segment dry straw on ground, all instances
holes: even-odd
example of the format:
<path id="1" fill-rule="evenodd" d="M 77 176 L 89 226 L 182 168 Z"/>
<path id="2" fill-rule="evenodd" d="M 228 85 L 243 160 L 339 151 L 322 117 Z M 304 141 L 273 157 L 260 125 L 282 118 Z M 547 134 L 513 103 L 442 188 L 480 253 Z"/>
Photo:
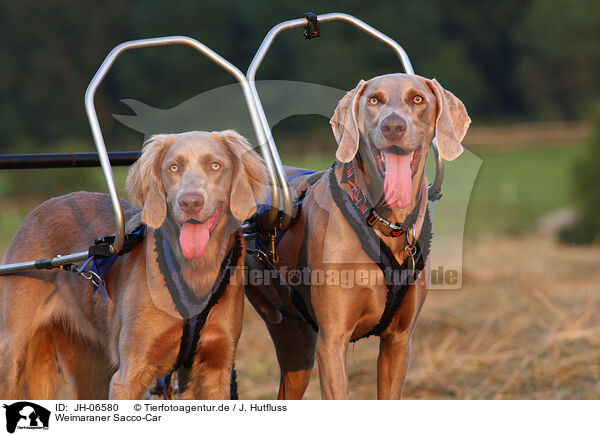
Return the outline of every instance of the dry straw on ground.
<path id="1" fill-rule="evenodd" d="M 599 246 L 583 247 L 568 247 L 558 244 L 550 236 L 532 235 L 522 237 L 468 241 L 465 248 L 463 289 L 459 291 L 434 291 L 429 295 L 413 340 L 412 362 L 405 391 L 406 399 L 600 399 L 600 250 Z M 272 346 L 262 322 L 247 304 L 244 329 L 237 358 L 240 399 L 272 398 L 276 396 L 279 374 Z M 368 339 L 350 347 L 347 360 L 350 383 L 350 399 L 375 399 L 377 339 Z M 316 367 L 305 399 L 320 399 L 318 372 Z"/>

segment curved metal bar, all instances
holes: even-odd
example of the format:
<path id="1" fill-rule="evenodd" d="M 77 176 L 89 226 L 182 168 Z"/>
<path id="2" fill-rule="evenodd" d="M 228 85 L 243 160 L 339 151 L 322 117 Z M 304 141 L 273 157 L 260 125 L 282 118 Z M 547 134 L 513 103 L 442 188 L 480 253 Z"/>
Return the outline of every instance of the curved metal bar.
<path id="1" fill-rule="evenodd" d="M 431 145 L 431 148 L 433 151 L 436 162 L 436 170 L 433 182 L 428 186 L 428 199 L 431 201 L 437 201 L 442 197 L 441 191 L 444 175 L 444 161 L 439 153 L 436 142 L 436 139 L 434 138 Z"/>
<path id="2" fill-rule="evenodd" d="M 94 104 L 95 93 L 119 55 L 128 50 L 142 48 L 178 44 L 190 46 L 203 54 L 218 65 L 233 75 L 242 88 L 259 145 L 262 152 L 270 179 L 273 194 L 272 199 L 273 201 L 269 217 L 270 223 L 275 224 L 278 214 L 278 207 L 280 199 L 280 191 L 275 172 L 273 168 L 272 153 L 267 147 L 267 143 L 260 119 L 260 114 L 256 108 L 251 88 L 244 74 L 236 67 L 206 46 L 193 38 L 181 36 L 171 36 L 130 41 L 118 45 L 110 52 L 98 70 L 87 88 L 85 96 L 85 107 L 110 197 L 113 207 L 116 226 L 115 235 L 115 241 L 112 247 L 115 252 L 119 251 L 124 241 L 124 217 L 117 192 L 113 175 L 104 140 L 98 120 Z"/>
<path id="3" fill-rule="evenodd" d="M 289 188 L 277 149 L 256 88 L 256 73 L 276 37 L 281 33 L 287 30 L 304 26 L 308 21 L 304 18 L 282 22 L 272 28 L 264 38 L 251 63 L 246 74 L 260 117 L 260 121 L 264 131 L 275 167 L 278 181 L 280 185 L 284 202 L 283 207 L 284 215 L 280 226 L 286 228 L 291 218 L 292 203 Z M 369 35 L 381 41 L 392 48 L 399 58 L 407 74 L 414 74 L 413 67 L 403 47 L 391 38 L 351 15 L 343 13 L 330 13 L 317 16 L 320 23 L 339 21 L 348 22 Z M 436 157 L 436 173 L 435 182 L 428 188 L 436 187 L 437 191 L 435 197 L 439 197 L 439 192 L 443 179 L 443 162 L 439 157 L 434 143 L 432 143 Z"/>

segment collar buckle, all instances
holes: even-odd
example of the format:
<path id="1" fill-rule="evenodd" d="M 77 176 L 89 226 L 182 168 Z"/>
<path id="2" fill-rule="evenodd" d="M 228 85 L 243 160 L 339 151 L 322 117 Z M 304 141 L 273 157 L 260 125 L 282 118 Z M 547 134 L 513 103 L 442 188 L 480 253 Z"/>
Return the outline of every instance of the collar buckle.
<path id="1" fill-rule="evenodd" d="M 389 222 L 389 221 L 379 215 L 374 208 L 371 208 L 368 215 L 367 219 L 367 223 L 372 227 L 378 228 L 381 231 L 387 236 L 397 237 L 407 232 L 403 227 L 397 224 Z M 381 226 L 374 226 L 377 222 L 381 223 Z"/>
<path id="2" fill-rule="evenodd" d="M 386 236 L 398 237 L 406 233 L 406 229 L 399 225 L 390 222 L 381 216 L 376 212 L 375 208 L 370 205 L 364 193 L 363 193 L 355 179 L 355 171 L 352 162 L 344 164 L 342 171 L 342 182 L 347 183 L 351 192 L 350 196 L 352 200 L 364 216 L 368 225 L 379 230 Z"/>

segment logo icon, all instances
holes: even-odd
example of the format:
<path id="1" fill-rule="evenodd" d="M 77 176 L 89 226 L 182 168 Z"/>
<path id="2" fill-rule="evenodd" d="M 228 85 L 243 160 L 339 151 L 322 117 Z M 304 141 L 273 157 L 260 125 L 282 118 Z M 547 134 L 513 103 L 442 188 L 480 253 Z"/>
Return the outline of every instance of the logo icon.
<path id="1" fill-rule="evenodd" d="M 43 407 L 31 402 L 22 401 L 8 405 L 2 405 L 6 410 L 6 428 L 9 433 L 14 433 L 16 429 L 48 429 L 51 412 Z"/>

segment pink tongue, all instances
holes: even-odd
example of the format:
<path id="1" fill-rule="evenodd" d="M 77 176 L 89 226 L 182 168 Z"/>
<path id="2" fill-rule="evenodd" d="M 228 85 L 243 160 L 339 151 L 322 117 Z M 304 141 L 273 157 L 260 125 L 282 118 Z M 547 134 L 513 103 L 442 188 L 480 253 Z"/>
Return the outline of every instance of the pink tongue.
<path id="1" fill-rule="evenodd" d="M 391 208 L 404 208 L 408 206 L 411 200 L 412 186 L 411 155 L 398 155 L 390 153 L 385 153 L 385 165 L 386 173 L 384 183 L 384 192 L 386 201 Z"/>
<path id="2" fill-rule="evenodd" d="M 200 224 L 184 223 L 181 229 L 179 241 L 184 256 L 188 259 L 203 257 L 206 248 L 210 237 L 209 230 L 209 223 L 207 222 Z"/>

